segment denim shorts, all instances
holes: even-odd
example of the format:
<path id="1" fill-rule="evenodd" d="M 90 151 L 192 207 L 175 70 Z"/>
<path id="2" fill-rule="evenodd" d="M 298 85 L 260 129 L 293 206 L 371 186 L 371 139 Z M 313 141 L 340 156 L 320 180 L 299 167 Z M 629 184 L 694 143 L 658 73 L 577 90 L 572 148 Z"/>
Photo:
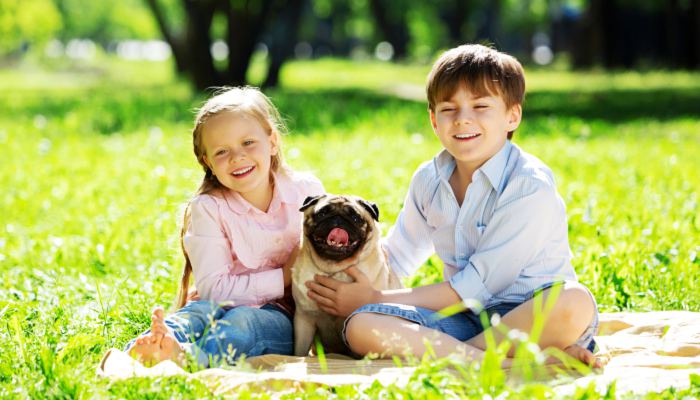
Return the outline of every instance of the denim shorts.
<path id="1" fill-rule="evenodd" d="M 425 327 L 436 330 L 451 336 L 461 341 L 465 341 L 474 337 L 483 332 L 484 328 L 481 322 L 479 314 L 469 310 L 445 317 L 436 311 L 424 308 L 399 304 L 388 303 L 368 304 L 357 309 L 345 320 L 342 337 L 347 346 L 346 329 L 349 319 L 360 313 L 374 313 L 386 315 L 397 316 Z M 492 316 L 497 314 L 502 316 L 531 299 L 538 293 L 563 282 L 559 281 L 548 283 L 537 288 L 528 293 L 522 302 L 505 302 L 496 304 L 484 309 L 490 321 Z M 575 344 L 594 352 L 596 344 L 593 337 L 597 333 L 599 321 L 597 305 L 594 298 L 591 294 L 595 309 L 593 320 Z"/>

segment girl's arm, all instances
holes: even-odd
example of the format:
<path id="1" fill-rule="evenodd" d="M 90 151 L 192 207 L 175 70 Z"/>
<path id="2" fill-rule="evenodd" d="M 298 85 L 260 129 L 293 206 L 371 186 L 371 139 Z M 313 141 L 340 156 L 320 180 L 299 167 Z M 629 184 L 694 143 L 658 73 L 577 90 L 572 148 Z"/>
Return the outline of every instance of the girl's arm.
<path id="1" fill-rule="evenodd" d="M 236 304 L 262 304 L 274 299 L 282 297 L 284 293 L 284 275 L 283 268 L 244 274 L 232 274 L 230 270 L 234 262 L 229 241 L 222 229 L 223 224 L 215 201 L 212 197 L 204 195 L 197 198 L 190 204 L 191 220 L 184 238 L 185 249 L 192 264 L 196 287 L 199 295 L 202 299 L 217 302 L 232 302 Z"/>

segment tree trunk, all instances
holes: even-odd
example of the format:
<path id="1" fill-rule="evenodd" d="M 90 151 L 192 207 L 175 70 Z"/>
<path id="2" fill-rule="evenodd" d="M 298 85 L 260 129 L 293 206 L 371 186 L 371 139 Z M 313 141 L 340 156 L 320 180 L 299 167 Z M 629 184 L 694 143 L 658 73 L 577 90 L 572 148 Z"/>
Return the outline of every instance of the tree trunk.
<path id="1" fill-rule="evenodd" d="M 369 0 L 370 10 L 371 11 L 382 34 L 383 38 L 393 46 L 395 58 L 400 59 L 405 58 L 407 54 L 409 37 L 406 18 L 406 7 L 397 6 L 394 1 L 378 0 Z"/>
<path id="2" fill-rule="evenodd" d="M 214 13 L 217 7 L 217 2 L 210 0 L 182 0 L 186 18 L 184 31 L 178 35 L 170 26 L 160 5 L 157 0 L 146 0 L 146 1 L 154 16 L 165 41 L 170 45 L 178 74 L 187 76 L 198 90 L 202 90 L 220 83 L 221 79 L 220 74 L 216 71 L 210 51 L 211 41 L 209 33 Z"/>
<path id="3" fill-rule="evenodd" d="M 221 81 L 221 77 L 215 67 L 211 52 L 211 47 L 212 43 L 210 35 L 210 30 L 213 19 L 214 13 L 217 7 L 217 3 L 213 1 L 191 0 L 183 0 L 183 4 L 188 17 L 185 30 L 185 39 L 184 41 L 188 51 L 185 63 L 187 71 L 196 87 L 201 90 L 214 86 L 219 85 Z"/>
<path id="4" fill-rule="evenodd" d="M 687 68 L 696 69 L 700 68 L 700 0 L 691 0 L 688 12 L 688 20 L 689 30 L 687 51 L 688 55 L 688 61 Z"/>
<path id="5" fill-rule="evenodd" d="M 287 0 L 280 10 L 274 14 L 277 20 L 283 22 L 274 27 L 269 47 L 270 61 L 266 78 L 263 84 L 266 88 L 278 86 L 279 81 L 279 75 L 281 67 L 286 60 L 292 55 L 294 46 L 297 39 L 299 26 L 301 19 L 302 11 L 305 5 L 305 0 Z"/>
<path id="6" fill-rule="evenodd" d="M 454 46 L 463 44 L 467 42 L 467 38 L 462 35 L 462 29 L 466 21 L 468 20 L 470 11 L 467 0 L 451 0 L 449 5 L 439 10 L 440 19 L 442 20 L 447 27 L 449 45 Z"/>
<path id="7" fill-rule="evenodd" d="M 251 58 L 262 31 L 270 9 L 271 0 L 231 0 L 225 6 L 228 22 L 227 40 L 229 49 L 229 56 L 226 83 L 234 85 L 242 85 L 247 82 L 246 73 L 250 64 Z"/>

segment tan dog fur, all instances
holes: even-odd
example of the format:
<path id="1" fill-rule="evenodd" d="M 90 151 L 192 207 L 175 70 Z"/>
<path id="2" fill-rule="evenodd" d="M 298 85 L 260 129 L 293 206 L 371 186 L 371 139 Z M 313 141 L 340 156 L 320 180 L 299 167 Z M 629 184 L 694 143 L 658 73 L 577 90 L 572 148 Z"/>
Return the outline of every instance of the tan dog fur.
<path id="1" fill-rule="evenodd" d="M 292 268 L 292 292 L 296 305 L 294 320 L 295 356 L 307 356 L 317 329 L 326 352 L 349 353 L 341 338 L 342 329 L 345 318 L 332 316 L 321 310 L 315 301 L 308 297 L 305 282 L 314 280 L 314 274 L 325 275 L 344 282 L 350 282 L 354 280 L 343 271 L 353 265 L 367 276 L 373 288 L 377 290 L 401 288 L 401 282 L 390 268 L 379 242 L 381 234 L 380 226 L 370 213 L 358 202 L 363 200 L 355 196 L 337 196 L 329 195 L 304 211 L 304 230 L 297 255 Z M 327 260 L 319 256 L 306 236 L 306 227 L 315 211 L 329 205 L 351 207 L 369 224 L 369 231 L 365 241 L 350 257 L 340 261 Z"/>

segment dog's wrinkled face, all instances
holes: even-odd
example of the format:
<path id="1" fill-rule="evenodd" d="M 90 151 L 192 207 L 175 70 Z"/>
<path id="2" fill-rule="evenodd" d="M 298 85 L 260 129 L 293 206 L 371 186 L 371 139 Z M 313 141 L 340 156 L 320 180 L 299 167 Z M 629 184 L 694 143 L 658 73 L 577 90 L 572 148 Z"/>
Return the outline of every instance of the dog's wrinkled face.
<path id="1" fill-rule="evenodd" d="M 300 210 L 304 212 L 304 234 L 318 256 L 326 260 L 338 262 L 353 256 L 365 243 L 374 228 L 374 221 L 378 220 L 378 208 L 374 204 L 355 196 L 322 195 L 307 198 Z"/>

